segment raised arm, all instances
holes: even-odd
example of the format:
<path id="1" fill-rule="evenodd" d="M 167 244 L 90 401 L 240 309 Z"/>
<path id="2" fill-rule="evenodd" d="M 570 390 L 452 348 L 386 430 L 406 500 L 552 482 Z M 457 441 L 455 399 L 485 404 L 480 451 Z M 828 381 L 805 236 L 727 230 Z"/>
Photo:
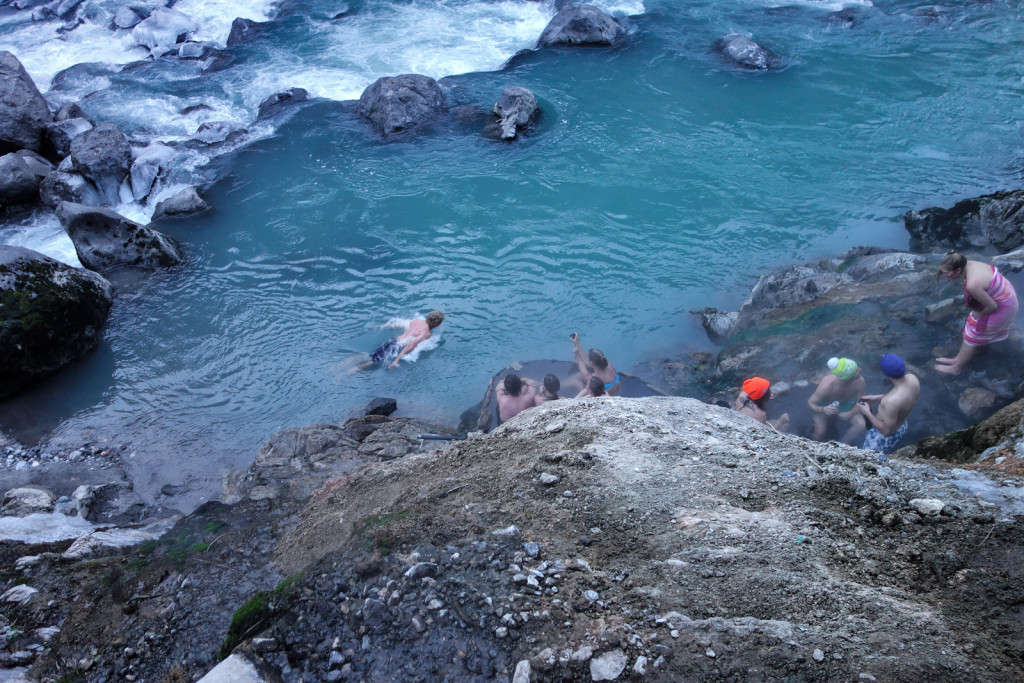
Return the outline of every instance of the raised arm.
<path id="1" fill-rule="evenodd" d="M 572 340 L 574 357 L 577 363 L 584 384 L 589 381 L 590 376 L 592 374 L 586 362 L 586 354 L 579 340 L 578 334 L 574 333 Z"/>

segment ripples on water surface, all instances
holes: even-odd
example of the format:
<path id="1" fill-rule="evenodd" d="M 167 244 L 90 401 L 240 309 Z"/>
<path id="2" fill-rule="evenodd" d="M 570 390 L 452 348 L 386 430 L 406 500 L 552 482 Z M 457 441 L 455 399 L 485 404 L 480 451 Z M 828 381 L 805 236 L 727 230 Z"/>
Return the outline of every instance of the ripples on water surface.
<path id="1" fill-rule="evenodd" d="M 188 265 L 147 277 L 119 295 L 101 349 L 43 386 L 4 405 L 5 422 L 25 439 L 54 430 L 57 439 L 108 438 L 132 444 L 152 483 L 213 482 L 225 468 L 243 467 L 266 435 L 284 427 L 347 416 L 375 395 L 396 396 L 403 412 L 453 424 L 459 412 L 479 400 L 490 375 L 515 359 L 569 358 L 568 332 L 577 329 L 586 345 L 601 347 L 621 370 L 646 359 L 708 346 L 688 311 L 708 305 L 735 309 L 763 270 L 841 253 L 854 244 L 906 247 L 903 212 L 1019 185 L 1022 14 L 1014 3 L 885 3 L 856 5 L 865 20 L 852 30 L 830 27 L 824 19 L 843 4 L 681 3 L 651 1 L 630 22 L 632 36 L 622 48 L 536 52 L 494 72 L 508 56 L 533 44 L 552 12 L 549 4 L 450 2 L 362 5 L 340 20 L 323 8 L 278 23 L 279 30 L 239 51 L 246 58 L 225 72 L 203 75 L 189 64 L 145 69 L 146 84 L 113 66 L 102 67 L 111 89 L 94 80 L 68 80 L 68 100 L 95 88 L 96 117 L 116 121 L 134 136 L 168 139 L 191 133 L 200 121 L 159 113 L 208 100 L 219 118 L 246 116 L 269 92 L 294 85 L 335 100 L 354 97 L 377 76 L 419 71 L 436 77 L 464 73 L 448 80 L 450 103 L 490 107 L 506 85 L 523 85 L 536 92 L 544 113 L 538 129 L 520 142 L 498 145 L 455 117 L 412 138 L 381 144 L 347 106 L 326 99 L 301 111 L 272 135 L 237 154 L 227 176 L 210 188 L 211 215 L 161 226 L 186 246 Z M 400 369 L 340 377 L 331 369 L 351 353 L 370 350 L 387 336 L 368 326 L 436 308 L 449 314 L 436 347 Z M 716 38 L 738 30 L 779 52 L 788 67 L 770 75 L 724 70 L 709 51 Z M 0 237 L 73 259 L 70 245 L 44 215 Z M 220 43 L 237 8 L 218 3 L 177 4 L 185 12 L 204 6 Z M 9 45 L 42 84 L 53 76 L 45 43 L 24 53 Z M 421 29 L 432 23 L 444 27 L 438 36 Z M 144 215 L 151 207 L 122 207 Z"/>

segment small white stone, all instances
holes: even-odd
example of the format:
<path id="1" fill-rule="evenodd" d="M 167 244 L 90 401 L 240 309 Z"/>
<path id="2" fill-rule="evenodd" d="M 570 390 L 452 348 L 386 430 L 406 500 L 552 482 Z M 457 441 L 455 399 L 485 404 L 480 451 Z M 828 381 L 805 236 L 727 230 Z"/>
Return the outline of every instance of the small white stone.
<path id="1" fill-rule="evenodd" d="M 820 662 L 824 660 L 824 654 L 822 650 L 817 648 L 813 650 L 812 656 L 814 660 Z"/>
<path id="2" fill-rule="evenodd" d="M 716 654 L 714 650 L 710 648 L 707 648 L 705 652 L 705 656 L 709 658 L 715 658 Z"/>

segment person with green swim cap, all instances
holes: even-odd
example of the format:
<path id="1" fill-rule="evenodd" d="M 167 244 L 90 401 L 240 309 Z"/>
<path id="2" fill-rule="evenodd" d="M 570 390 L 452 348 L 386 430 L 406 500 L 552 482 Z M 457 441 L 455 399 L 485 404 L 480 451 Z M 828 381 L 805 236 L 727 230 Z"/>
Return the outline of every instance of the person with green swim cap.
<path id="1" fill-rule="evenodd" d="M 865 390 L 866 382 L 857 363 L 850 358 L 830 358 L 827 364 L 830 371 L 819 383 L 817 388 L 808 400 L 814 426 L 811 438 L 821 441 L 834 424 L 841 433 L 840 440 L 850 445 L 859 445 L 866 429 L 866 421 L 855 403 Z"/>

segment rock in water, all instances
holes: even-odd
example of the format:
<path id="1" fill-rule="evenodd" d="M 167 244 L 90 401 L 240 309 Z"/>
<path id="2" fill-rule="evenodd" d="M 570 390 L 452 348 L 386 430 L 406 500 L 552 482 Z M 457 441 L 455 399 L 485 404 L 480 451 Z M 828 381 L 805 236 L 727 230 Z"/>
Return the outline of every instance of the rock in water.
<path id="1" fill-rule="evenodd" d="M 734 64 L 746 69 L 766 71 L 773 67 L 777 61 L 768 50 L 751 39 L 740 34 L 729 34 L 721 39 L 718 44 L 718 49 L 725 59 Z"/>
<path id="2" fill-rule="evenodd" d="M 46 136 L 49 152 L 56 158 L 62 159 L 70 155 L 72 141 L 81 134 L 93 128 L 93 124 L 83 118 L 71 118 L 46 124 Z"/>
<path id="3" fill-rule="evenodd" d="M 407 74 L 398 76 L 380 78 L 363 91 L 359 101 L 359 112 L 385 137 L 397 132 L 406 131 L 422 124 L 446 110 L 445 98 L 442 89 L 435 80 L 426 76 L 414 74 Z"/>
<path id="4" fill-rule="evenodd" d="M 560 10 L 550 21 L 538 41 L 538 48 L 558 45 L 610 45 L 617 41 L 625 32 L 621 25 L 612 17 L 594 5 L 570 5 Z"/>
<path id="5" fill-rule="evenodd" d="M 132 160 L 132 150 L 127 140 L 116 125 L 107 123 L 99 125 L 75 137 L 71 144 L 71 158 L 73 169 L 96 186 L 103 204 L 114 204 L 119 202 L 119 187 L 130 171 Z"/>
<path id="6" fill-rule="evenodd" d="M 290 88 L 290 89 L 276 93 L 264 99 L 258 107 L 257 121 L 275 115 L 288 107 L 307 100 L 309 92 L 302 88 Z"/>
<path id="7" fill-rule="evenodd" d="M 71 173 L 58 170 L 51 173 L 44 178 L 39 187 L 40 198 L 43 203 L 52 208 L 56 208 L 63 201 L 93 206 L 101 203 L 100 197 L 94 186 L 77 173 Z"/>
<path id="8" fill-rule="evenodd" d="M 52 373 L 91 350 L 99 341 L 101 329 L 107 318 L 112 302 L 112 285 L 95 273 L 71 267 L 28 249 L 0 245 L 0 370 L 0 398 L 14 393 L 25 386 Z"/>
<path id="9" fill-rule="evenodd" d="M 164 7 L 156 7 L 148 18 L 140 23 L 132 29 L 132 37 L 139 44 L 148 48 L 154 57 L 160 56 L 172 50 L 177 43 L 186 41 L 199 27 L 196 21 L 190 17 L 178 11 Z"/>
<path id="10" fill-rule="evenodd" d="M 916 251 L 928 251 L 970 247 L 981 249 L 991 246 L 1001 251 L 1011 251 L 1024 243 L 1024 189 L 1011 192 L 1003 192 L 962 200 L 949 209 L 934 207 L 909 212 L 904 216 L 905 226 L 911 237 L 911 248 Z"/>
<path id="11" fill-rule="evenodd" d="M 177 155 L 173 149 L 161 143 L 153 143 L 137 153 L 130 169 L 130 183 L 133 196 L 136 201 L 144 199 L 150 192 L 157 177 L 168 168 Z"/>
<path id="12" fill-rule="evenodd" d="M 526 127 L 535 116 L 538 110 L 536 98 L 530 90 L 518 86 L 514 86 L 505 89 L 493 108 L 493 113 L 498 116 L 502 139 L 514 139 L 518 131 Z"/>
<path id="13" fill-rule="evenodd" d="M 180 218 L 199 214 L 209 210 L 210 206 L 198 193 L 197 187 L 191 186 L 180 191 L 171 197 L 156 204 L 153 217 L 153 221 L 171 218 Z"/>
<path id="14" fill-rule="evenodd" d="M 131 221 L 111 210 L 64 202 L 57 207 L 57 216 L 75 245 L 76 252 L 83 265 L 91 270 L 103 272 L 122 267 L 150 269 L 173 266 L 182 260 L 180 250 L 174 241 L 161 233 Z"/>
<path id="15" fill-rule="evenodd" d="M 0 153 L 12 152 L 22 148 L 38 152 L 42 146 L 44 126 L 52 120 L 45 100 L 19 60 L 10 52 L 0 50 Z"/>
<path id="16" fill-rule="evenodd" d="M 40 177 L 33 173 L 25 159 L 20 155 L 11 153 L 0 157 L 0 205 L 26 204 L 38 201 L 39 195 Z"/>

